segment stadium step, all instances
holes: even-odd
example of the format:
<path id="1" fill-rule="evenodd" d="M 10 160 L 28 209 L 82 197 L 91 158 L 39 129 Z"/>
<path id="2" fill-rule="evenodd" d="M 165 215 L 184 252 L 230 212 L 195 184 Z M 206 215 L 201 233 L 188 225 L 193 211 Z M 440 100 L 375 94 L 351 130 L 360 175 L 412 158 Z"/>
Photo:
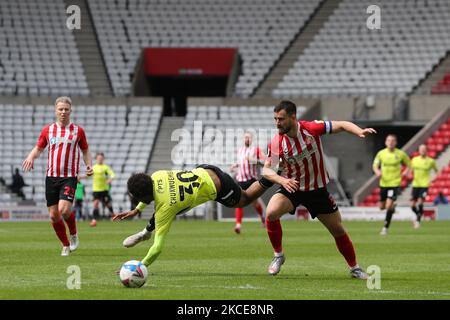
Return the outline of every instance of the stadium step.
<path id="1" fill-rule="evenodd" d="M 267 97 L 272 96 L 272 92 L 276 87 L 278 83 L 282 81 L 283 76 L 287 74 L 289 69 L 294 65 L 298 58 L 308 46 L 309 44 L 319 32 L 321 28 L 342 0 L 324 0 L 317 9 L 303 29 L 300 29 L 297 35 L 291 44 L 277 62 L 273 66 L 265 78 L 256 90 L 254 97 Z"/>
<path id="2" fill-rule="evenodd" d="M 86 0 L 65 0 L 66 6 L 72 5 L 76 5 L 80 8 L 81 16 L 81 29 L 73 31 L 82 64 L 91 96 L 112 96 L 112 90 L 105 64 L 102 57 L 101 51 L 92 21 L 92 19 Z"/>
<path id="3" fill-rule="evenodd" d="M 446 74 L 450 73 L 450 51 L 448 51 L 446 57 L 441 60 L 433 69 L 418 85 L 413 91 L 413 94 L 430 94 L 432 89 Z"/>
<path id="4" fill-rule="evenodd" d="M 153 172 L 159 170 L 172 168 L 172 164 L 171 153 L 174 146 L 179 143 L 176 141 L 171 141 L 171 137 L 172 133 L 175 129 L 182 128 L 184 123 L 184 117 L 163 117 L 153 149 L 150 162 L 150 165 L 146 172 Z"/>

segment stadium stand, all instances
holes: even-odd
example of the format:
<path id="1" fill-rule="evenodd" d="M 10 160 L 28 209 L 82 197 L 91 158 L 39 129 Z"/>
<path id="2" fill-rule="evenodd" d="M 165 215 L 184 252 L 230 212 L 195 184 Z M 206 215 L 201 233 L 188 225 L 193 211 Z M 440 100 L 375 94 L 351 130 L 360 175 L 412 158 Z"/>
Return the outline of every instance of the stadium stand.
<path id="1" fill-rule="evenodd" d="M 147 1 L 129 1 L 117 0 L 97 1 L 89 0 L 89 5 L 94 21 L 102 50 L 115 95 L 120 96 L 130 94 L 132 75 L 142 48 L 151 47 L 238 47 L 243 60 L 242 71 L 235 88 L 235 95 L 246 97 L 252 93 L 309 18 L 321 1 L 317 0 L 286 0 L 282 1 L 258 0 L 243 1 L 237 0 L 202 0 L 198 1 L 174 0 L 163 2 L 157 0 Z"/>
<path id="2" fill-rule="evenodd" d="M 343 0 L 308 47 L 272 92 L 274 97 L 295 97 L 303 95 L 317 96 L 322 95 L 408 94 L 433 68 L 446 54 L 450 47 L 450 4 L 447 0 L 425 1 L 414 1 L 404 0 L 396 1 L 382 0 L 375 3 L 382 8 L 381 30 L 371 30 L 366 27 L 366 20 L 369 16 L 365 10 L 374 2 L 355 0 Z"/>
<path id="3" fill-rule="evenodd" d="M 445 75 L 432 89 L 432 94 L 450 94 L 450 73 L 449 73 Z"/>
<path id="4" fill-rule="evenodd" d="M 428 150 L 428 156 L 433 158 L 439 160 L 442 155 L 445 159 L 447 155 L 443 155 L 450 144 L 450 117 L 446 122 L 441 125 L 430 137 L 426 139 L 425 144 Z M 426 202 L 431 202 L 437 194 L 441 191 L 447 196 L 450 196 L 450 176 L 447 174 L 450 170 L 450 163 L 449 166 L 444 168 L 433 180 L 430 186 Z M 370 195 L 368 195 L 360 205 L 365 206 L 378 206 L 380 188 L 375 188 Z M 401 186 L 403 190 L 411 184 L 412 180 L 412 176 L 403 177 Z M 410 154 L 410 158 L 417 156 L 418 152 L 416 151 Z"/>
<path id="5" fill-rule="evenodd" d="M 63 1 L 42 0 L 42 1 L 23 0 L 19 1 L 0 1 L 0 26 L 2 30 L 0 34 L 0 95 L 31 95 L 36 96 L 65 95 L 89 95 L 89 91 L 73 34 L 66 26 L 65 5 Z"/>
<path id="6" fill-rule="evenodd" d="M 160 106 L 90 105 L 76 105 L 73 111 L 72 122 L 80 124 L 85 130 L 91 152 L 94 158 L 96 152 L 105 152 L 105 161 L 117 174 L 111 190 L 114 207 L 128 209 L 130 205 L 126 192 L 126 181 L 132 172 L 145 172 L 161 118 L 162 110 Z M 2 116 L 0 120 L 0 142 L 2 146 L 0 160 L 0 177 L 4 178 L 7 184 L 10 183 L 12 168 L 20 168 L 23 160 L 36 143 L 38 137 L 43 127 L 54 121 L 53 107 L 52 105 L 0 105 Z M 32 197 L 35 202 L 39 204 L 45 203 L 45 174 L 47 159 L 46 150 L 40 158 L 36 160 L 34 168 L 31 172 L 24 174 L 24 179 L 30 186 L 24 188 L 24 192 L 28 198 Z M 87 199 L 91 200 L 91 180 L 85 180 Z M 82 175 L 84 171 L 84 164 L 80 164 Z M 17 128 L 27 128 L 27 130 L 17 130 Z"/>
<path id="7" fill-rule="evenodd" d="M 277 131 L 274 127 L 272 113 L 273 115 L 273 106 L 241 106 L 221 105 L 219 106 L 189 106 L 183 128 L 191 133 L 192 141 L 188 140 L 180 140 L 180 147 L 192 148 L 191 150 L 193 158 L 185 158 L 183 164 L 178 164 L 178 168 L 191 169 L 201 163 L 208 163 L 208 160 L 216 160 L 210 163 L 217 163 L 224 171 L 228 172 L 239 147 L 242 146 L 243 140 L 242 140 L 245 130 L 251 131 L 257 134 L 253 143 L 259 145 L 266 152 L 266 145 Z M 202 121 L 202 133 L 196 136 L 195 133 L 196 128 L 194 121 Z M 298 107 L 297 111 L 299 118 L 305 111 L 306 107 Z M 214 148 L 214 143 L 218 138 L 219 146 L 225 145 L 225 149 L 221 148 Z"/>

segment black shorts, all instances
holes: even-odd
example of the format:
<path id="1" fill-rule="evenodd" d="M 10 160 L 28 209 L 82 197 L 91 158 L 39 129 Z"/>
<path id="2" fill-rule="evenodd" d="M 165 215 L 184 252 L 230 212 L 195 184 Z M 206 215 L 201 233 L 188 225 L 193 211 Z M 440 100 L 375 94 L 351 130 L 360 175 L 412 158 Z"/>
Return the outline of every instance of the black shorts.
<path id="1" fill-rule="evenodd" d="M 300 204 L 304 206 L 309 212 L 313 219 L 319 214 L 330 214 L 335 212 L 339 209 L 333 197 L 329 193 L 325 187 L 310 191 L 297 191 L 293 193 L 289 193 L 287 190 L 281 187 L 275 193 L 280 193 L 287 197 L 291 202 L 293 204 L 294 210 L 289 213 L 291 214 L 295 214 L 296 209 Z"/>
<path id="2" fill-rule="evenodd" d="M 242 189 L 233 179 L 232 177 L 224 172 L 219 168 L 215 166 L 206 164 L 203 164 L 196 167 L 198 168 L 209 169 L 215 172 L 219 178 L 221 185 L 221 189 L 217 196 L 216 201 L 222 204 L 227 207 L 235 207 L 239 203 L 241 196 Z"/>
<path id="3" fill-rule="evenodd" d="M 110 196 L 108 191 L 102 191 L 100 192 L 93 192 L 93 199 L 95 200 L 99 200 L 103 203 L 106 204 L 110 202 L 112 200 Z"/>
<path id="4" fill-rule="evenodd" d="M 424 199 L 426 198 L 428 190 L 428 187 L 413 187 L 412 189 L 411 200 L 418 200 L 419 198 Z"/>
<path id="5" fill-rule="evenodd" d="M 253 178 L 247 181 L 239 182 L 238 181 L 238 185 L 244 190 L 246 190 L 257 180 Z"/>
<path id="6" fill-rule="evenodd" d="M 397 196 L 399 191 L 399 187 L 380 187 L 380 202 L 385 202 L 388 198 L 393 200 L 394 202 L 397 198 Z"/>
<path id="7" fill-rule="evenodd" d="M 75 177 L 62 178 L 58 177 L 46 177 L 45 185 L 46 191 L 46 195 L 47 207 L 49 207 L 58 204 L 59 200 L 65 200 L 73 203 L 74 199 L 75 192 L 77 184 L 77 178 Z"/>

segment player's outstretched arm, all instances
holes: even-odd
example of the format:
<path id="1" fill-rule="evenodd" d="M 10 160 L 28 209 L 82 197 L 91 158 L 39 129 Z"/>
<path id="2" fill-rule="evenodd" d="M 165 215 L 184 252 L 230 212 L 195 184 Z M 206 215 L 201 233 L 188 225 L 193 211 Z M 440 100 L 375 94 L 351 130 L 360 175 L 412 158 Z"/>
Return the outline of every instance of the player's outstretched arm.
<path id="1" fill-rule="evenodd" d="M 83 151 L 82 149 L 84 163 L 86 164 L 86 175 L 89 176 L 93 175 L 92 162 L 92 157 L 90 152 L 89 149 L 84 149 Z"/>
<path id="2" fill-rule="evenodd" d="M 344 131 L 355 135 L 359 137 L 364 138 L 369 135 L 371 134 L 375 134 L 377 133 L 375 129 L 371 128 L 361 128 L 355 124 L 351 122 L 347 121 L 331 121 L 332 125 L 332 133 L 338 133 Z"/>
<path id="3" fill-rule="evenodd" d="M 38 158 L 40 156 L 44 149 L 40 148 L 37 146 L 35 146 L 24 161 L 23 160 L 22 167 L 23 171 L 26 172 L 31 170 L 34 166 L 34 160 Z"/>
<path id="4" fill-rule="evenodd" d="M 116 214 L 113 215 L 112 220 L 114 221 L 123 220 L 130 217 L 133 217 L 139 214 L 141 211 L 137 209 L 133 209 L 133 210 L 123 212 Z"/>
<path id="5" fill-rule="evenodd" d="M 273 165 L 274 161 L 269 158 L 267 158 L 262 171 L 262 174 L 264 178 L 275 184 L 278 184 L 282 186 L 289 192 L 294 192 L 298 189 L 299 185 L 298 181 L 294 179 L 288 179 L 283 177 L 278 174 L 275 170 L 276 165 Z M 282 166 L 284 164 L 280 161 L 278 165 Z M 277 171 L 281 172 L 280 170 Z"/>

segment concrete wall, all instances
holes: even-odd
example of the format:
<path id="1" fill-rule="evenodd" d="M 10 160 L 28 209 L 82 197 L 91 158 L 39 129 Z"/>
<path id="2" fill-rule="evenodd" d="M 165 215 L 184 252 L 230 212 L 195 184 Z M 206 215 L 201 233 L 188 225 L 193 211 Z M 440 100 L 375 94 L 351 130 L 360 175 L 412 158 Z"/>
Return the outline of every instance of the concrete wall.
<path id="1" fill-rule="evenodd" d="M 74 108 L 78 105 L 153 105 L 151 106 L 158 105 L 162 106 L 162 98 L 156 97 L 71 97 Z M 14 97 L 0 96 L 0 104 L 31 104 L 33 105 L 46 104 L 54 105 L 55 97 Z"/>
<path id="2" fill-rule="evenodd" d="M 411 96 L 410 101 L 409 116 L 410 120 L 425 120 L 429 121 L 437 114 L 449 106 L 450 106 L 450 95 L 427 95 L 425 96 Z"/>

